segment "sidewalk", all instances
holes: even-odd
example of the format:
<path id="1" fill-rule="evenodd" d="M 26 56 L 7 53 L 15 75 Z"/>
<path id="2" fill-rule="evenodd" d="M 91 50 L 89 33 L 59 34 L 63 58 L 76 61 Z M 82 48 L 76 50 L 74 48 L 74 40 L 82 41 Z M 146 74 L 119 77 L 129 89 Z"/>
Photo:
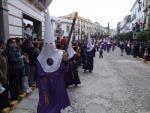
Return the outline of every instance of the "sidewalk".
<path id="1" fill-rule="evenodd" d="M 32 93 L 30 94 L 23 93 L 18 96 L 22 99 L 18 100 L 15 100 L 10 102 L 10 107 L 4 108 L 0 113 L 9 113 L 14 109 L 15 109 L 16 106 L 20 104 L 23 100 L 31 96 L 35 91 L 34 92 L 35 88 L 36 87 L 31 87 L 32 91 Z M 21 112 L 15 112 L 18 113 L 23 113 Z"/>

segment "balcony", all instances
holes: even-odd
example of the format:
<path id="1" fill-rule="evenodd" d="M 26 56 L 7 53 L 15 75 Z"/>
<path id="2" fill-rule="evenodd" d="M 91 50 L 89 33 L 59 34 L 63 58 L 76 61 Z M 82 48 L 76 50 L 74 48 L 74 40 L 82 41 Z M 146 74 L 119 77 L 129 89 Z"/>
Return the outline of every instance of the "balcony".
<path id="1" fill-rule="evenodd" d="M 46 9 L 46 0 L 32 0 L 30 1 L 35 1 L 35 6 L 42 11 Z"/>
<path id="2" fill-rule="evenodd" d="M 34 4 L 36 1 L 37 0 L 27 0 L 31 3 Z"/>
<path id="3" fill-rule="evenodd" d="M 50 4 L 52 0 L 25 0 L 27 1 L 31 4 L 32 4 L 37 8 L 42 11 L 46 9 L 46 7 Z"/>

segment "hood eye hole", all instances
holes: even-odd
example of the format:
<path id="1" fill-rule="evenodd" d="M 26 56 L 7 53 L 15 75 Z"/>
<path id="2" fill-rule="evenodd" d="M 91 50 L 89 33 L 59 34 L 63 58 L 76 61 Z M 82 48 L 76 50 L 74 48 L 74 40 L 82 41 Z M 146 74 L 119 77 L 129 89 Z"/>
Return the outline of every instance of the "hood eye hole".
<path id="1" fill-rule="evenodd" d="M 50 66 L 54 64 L 54 60 L 52 58 L 48 58 L 47 60 L 47 64 Z"/>

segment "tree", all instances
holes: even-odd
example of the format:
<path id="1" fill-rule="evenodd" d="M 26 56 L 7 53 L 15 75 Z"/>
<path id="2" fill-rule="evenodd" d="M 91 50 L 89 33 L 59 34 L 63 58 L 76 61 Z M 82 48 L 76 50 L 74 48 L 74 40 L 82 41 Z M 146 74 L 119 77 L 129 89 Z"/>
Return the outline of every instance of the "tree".
<path id="1" fill-rule="evenodd" d="M 137 33 L 137 40 L 143 42 L 147 42 L 149 39 L 150 41 L 149 36 L 149 32 L 150 31 L 147 30 Z"/>
<path id="2" fill-rule="evenodd" d="M 131 40 L 132 40 L 133 34 L 133 32 L 129 32 L 127 33 L 122 33 L 115 36 L 114 38 L 120 41 Z"/>
<path id="3" fill-rule="evenodd" d="M 125 40 L 132 40 L 133 36 L 133 32 L 129 32 L 125 34 Z"/>

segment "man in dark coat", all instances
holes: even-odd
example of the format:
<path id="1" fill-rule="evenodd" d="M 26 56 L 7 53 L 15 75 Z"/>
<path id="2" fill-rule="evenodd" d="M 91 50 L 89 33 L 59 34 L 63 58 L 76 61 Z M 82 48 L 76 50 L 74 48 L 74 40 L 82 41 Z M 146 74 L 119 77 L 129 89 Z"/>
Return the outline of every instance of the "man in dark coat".
<path id="1" fill-rule="evenodd" d="M 89 33 L 88 40 L 87 49 L 86 50 L 84 54 L 85 54 L 84 57 L 84 61 L 83 65 L 84 73 L 86 70 L 90 70 L 88 71 L 91 72 L 93 71 L 94 57 L 93 59 L 95 53 L 94 46 L 91 41 L 90 35 Z"/>
<path id="2" fill-rule="evenodd" d="M 9 106 L 8 95 L 8 88 L 7 73 L 7 59 L 6 55 L 4 51 L 4 49 L 5 45 L 4 47 L 4 41 L 2 40 L 0 40 L 0 111 L 5 107 Z"/>

